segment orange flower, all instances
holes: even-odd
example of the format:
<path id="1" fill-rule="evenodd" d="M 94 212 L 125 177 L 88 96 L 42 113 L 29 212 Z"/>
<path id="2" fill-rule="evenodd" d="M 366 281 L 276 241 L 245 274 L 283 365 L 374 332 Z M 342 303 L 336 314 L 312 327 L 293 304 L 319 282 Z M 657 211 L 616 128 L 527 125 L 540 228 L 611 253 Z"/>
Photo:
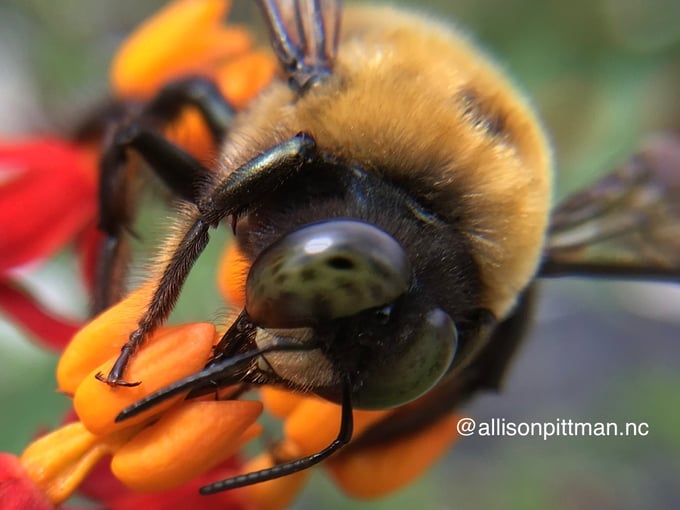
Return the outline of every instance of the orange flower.
<path id="1" fill-rule="evenodd" d="M 176 396 L 122 423 L 116 423 L 115 418 L 120 411 L 149 394 L 202 368 L 209 359 L 212 347 L 219 338 L 213 325 L 203 323 L 161 328 L 153 334 L 128 367 L 127 376 L 142 383 L 132 388 L 110 387 L 95 379 L 96 372 L 106 372 L 112 365 L 152 290 L 151 285 L 145 285 L 92 321 L 75 336 L 60 359 L 57 374 L 60 391 L 74 395 L 74 405 L 80 421 L 69 424 L 37 440 L 19 458 L 26 475 L 54 504 L 65 501 L 104 457 L 111 456 L 111 470 L 116 478 L 135 491 L 146 492 L 168 491 L 191 481 L 227 460 L 261 431 L 256 422 L 263 405 L 258 401 L 216 400 L 211 395 L 204 399 L 184 400 L 185 395 Z M 333 476 L 348 493 L 360 497 L 377 497 L 402 487 L 419 475 L 442 454 L 455 438 L 454 417 L 446 417 L 422 432 L 394 443 L 350 452 L 327 462 Z M 288 461 L 319 451 L 335 438 L 340 418 L 340 407 L 320 399 L 264 387 L 261 391 L 262 400 L 271 413 L 284 421 L 284 437 L 273 451 L 267 451 L 241 467 L 243 473 L 273 465 L 274 461 Z M 308 475 L 303 472 L 238 491 L 240 500 L 259 508 L 271 510 L 288 506 L 302 487 Z M 354 412 L 355 436 L 390 416 L 392 411 L 358 411 Z M 408 464 L 398 461 L 408 457 Z"/>
<path id="2" fill-rule="evenodd" d="M 72 393 L 84 419 L 55 431 L 30 445 L 20 459 L 4 454 L 0 462 L 1 501 L 19 508 L 39 508 L 37 503 L 60 502 L 70 494 L 104 455 L 113 455 L 112 467 L 118 476 L 137 488 L 156 489 L 175 486 L 220 462 L 260 429 L 253 424 L 262 407 L 258 402 L 193 402 L 182 406 L 177 400 L 165 404 L 173 408 L 159 418 L 162 407 L 120 426 L 112 426 L 117 404 L 119 410 L 146 393 L 200 367 L 206 361 L 215 337 L 214 327 L 205 323 L 158 330 L 149 349 L 138 357 L 136 373 L 146 383 L 124 395 L 92 380 L 90 372 L 114 354 L 133 326 L 128 318 L 141 308 L 136 294 L 94 321 L 78 334 L 61 363 L 59 378 L 62 391 Z M 132 36 L 117 56 L 112 79 L 115 96 L 121 100 L 150 98 L 169 80 L 189 74 L 202 74 L 216 81 L 227 98 L 238 108 L 251 98 L 272 78 L 275 60 L 267 53 L 253 50 L 249 34 L 243 29 L 221 25 L 230 3 L 220 0 L 175 1 Z M 62 226 L 30 230 L 36 222 L 2 220 L 12 243 L 0 251 L 6 269 L 54 253 L 84 227 L 96 224 L 96 177 L 99 140 L 66 141 L 58 138 L 3 144 L 0 148 L 0 170 L 10 173 L 1 183 L 5 203 L 22 204 L 19 208 L 4 210 L 6 216 L 25 211 L 27 202 L 16 193 L 30 200 L 42 194 L 32 212 L 39 222 L 46 218 L 43 213 L 54 216 L 56 203 Z M 61 348 L 77 327 L 47 313 L 11 281 L 0 281 L 0 306 L 28 329 L 49 340 L 52 347 Z M 168 130 L 198 157 L 208 159 L 213 143 L 193 111 L 188 111 Z M 89 493 L 112 508 L 151 507 L 153 500 L 135 506 L 125 490 L 102 491 L 100 486 L 88 482 Z M 71 183 L 69 193 L 42 193 L 47 190 L 62 189 L 64 183 L 74 181 L 85 198 L 74 202 Z M 235 474 L 235 463 L 214 467 L 216 478 Z M 88 234 L 84 254 L 91 255 L 99 240 Z M 171 507 L 186 499 L 175 491 L 162 508 Z M 148 452 L 147 445 L 172 437 L 172 443 Z M 214 497 L 211 502 L 230 502 L 228 508 L 242 507 L 233 503 L 234 497 Z M 192 462 L 179 456 L 192 452 Z M 197 442 L 205 446 L 194 456 Z M 186 426 L 196 420 L 201 426 Z M 194 486 L 191 497 L 198 497 Z M 186 355 L 193 362 L 184 363 Z"/>
<path id="3" fill-rule="evenodd" d="M 174 381 L 201 369 L 207 361 L 217 337 L 213 324 L 192 324 L 158 329 L 149 340 L 149 345 L 135 357 L 128 370 L 129 375 L 142 383 L 134 388 L 112 388 L 95 379 L 95 373 L 110 369 L 122 344 L 127 340 L 131 318 L 139 315 L 140 303 L 148 299 L 148 287 L 143 287 L 92 321 L 78 333 L 61 358 L 58 369 L 59 390 L 74 395 L 75 409 L 81 421 L 69 424 L 35 441 L 22 453 L 21 462 L 29 476 L 54 503 L 60 503 L 69 497 L 103 456 L 112 455 L 111 470 L 117 478 L 134 490 L 147 492 L 171 489 L 189 481 L 231 457 L 244 443 L 259 434 L 259 426 L 254 424 L 262 409 L 261 403 L 253 401 L 217 401 L 211 396 L 206 400 L 185 401 L 180 395 L 126 422 L 115 423 L 116 414 L 141 398 Z"/>

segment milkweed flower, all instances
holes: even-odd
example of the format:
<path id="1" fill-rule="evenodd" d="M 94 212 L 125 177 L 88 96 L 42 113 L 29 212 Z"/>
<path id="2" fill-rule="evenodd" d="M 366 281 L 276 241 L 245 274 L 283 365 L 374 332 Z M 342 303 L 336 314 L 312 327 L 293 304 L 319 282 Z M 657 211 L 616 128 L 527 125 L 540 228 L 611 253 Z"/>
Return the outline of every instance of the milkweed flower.
<path id="1" fill-rule="evenodd" d="M 184 401 L 182 395 L 124 423 L 114 423 L 116 414 L 139 398 L 199 369 L 207 362 L 216 337 L 215 325 L 203 323 L 161 328 L 149 339 L 149 346 L 140 353 L 129 367 L 129 374 L 143 382 L 135 388 L 112 388 L 96 380 L 93 374 L 110 366 L 128 335 L 135 313 L 148 297 L 148 289 L 142 288 L 102 314 L 78 332 L 60 359 L 57 374 L 59 390 L 73 397 L 77 420 L 41 437 L 28 446 L 16 463 L 5 459 L 4 473 L 0 464 L 0 476 L 13 476 L 14 489 L 0 483 L 2 499 L 10 501 L 28 494 L 37 499 L 41 493 L 53 504 L 60 504 L 69 498 L 103 459 L 109 457 L 111 473 L 133 491 L 156 492 L 176 488 L 190 482 L 207 470 L 228 475 L 235 474 L 236 463 L 230 459 L 243 443 L 256 436 L 260 430 L 255 421 L 261 412 L 262 404 L 255 401 L 220 401 L 215 399 Z M 216 499 L 231 502 L 227 508 L 246 508 L 234 494 Z M 114 500 L 131 491 L 120 490 Z M 231 461 L 230 469 L 218 469 Z M 191 495 L 198 500 L 198 492 Z"/>
<path id="2" fill-rule="evenodd" d="M 340 417 L 340 407 L 317 398 L 265 387 L 260 392 L 261 402 L 253 400 L 216 400 L 213 395 L 185 401 L 186 394 L 176 396 L 126 421 L 117 424 L 114 419 L 120 411 L 147 395 L 202 368 L 210 358 L 212 346 L 220 339 L 213 324 L 201 323 L 159 328 L 128 366 L 127 376 L 142 383 L 132 388 L 110 387 L 95 379 L 95 374 L 109 369 L 135 323 L 134 319 L 149 298 L 152 288 L 144 285 L 118 304 L 103 313 L 78 332 L 61 357 L 57 372 L 59 390 L 72 396 L 78 420 L 37 439 L 18 459 L 7 456 L 0 458 L 0 479 L 10 479 L 12 484 L 0 484 L 0 495 L 8 501 L 37 501 L 46 508 L 64 502 L 83 484 L 88 487 L 87 478 L 106 458 L 111 472 L 99 475 L 99 484 L 113 477 L 123 484 L 103 499 L 108 508 L 130 508 L 115 504 L 124 500 L 139 503 L 138 494 L 151 493 L 161 500 L 174 497 L 178 488 L 187 500 L 203 507 L 217 500 L 227 508 L 283 509 L 294 499 L 306 480 L 308 472 L 300 472 L 285 478 L 208 497 L 205 504 L 197 492 L 199 486 L 219 479 L 272 466 L 276 462 L 291 460 L 319 451 L 335 438 Z M 353 450 L 330 459 L 326 464 L 331 475 L 346 492 L 357 497 L 370 498 L 382 496 L 406 485 L 426 470 L 456 438 L 455 416 L 447 416 L 419 432 L 389 443 Z M 283 421 L 283 439 L 274 447 L 244 464 L 235 456 L 245 443 L 260 434 L 261 428 L 256 422 L 264 408 Z M 354 411 L 355 436 L 390 417 L 392 411 Z M 101 495 L 96 480 L 89 483 L 91 490 Z"/>

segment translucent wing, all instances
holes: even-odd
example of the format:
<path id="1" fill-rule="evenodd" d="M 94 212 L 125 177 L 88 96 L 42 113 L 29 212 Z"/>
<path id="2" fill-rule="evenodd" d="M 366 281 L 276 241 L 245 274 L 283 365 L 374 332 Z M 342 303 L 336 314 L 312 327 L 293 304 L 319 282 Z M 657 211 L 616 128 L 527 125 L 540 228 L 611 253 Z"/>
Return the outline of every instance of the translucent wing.
<path id="1" fill-rule="evenodd" d="M 680 280 L 680 135 L 664 133 L 652 137 L 645 142 L 640 150 L 621 166 L 586 190 L 574 194 L 558 206 L 553 213 L 544 261 L 539 276 L 547 277 L 577 275 L 631 278 Z"/>

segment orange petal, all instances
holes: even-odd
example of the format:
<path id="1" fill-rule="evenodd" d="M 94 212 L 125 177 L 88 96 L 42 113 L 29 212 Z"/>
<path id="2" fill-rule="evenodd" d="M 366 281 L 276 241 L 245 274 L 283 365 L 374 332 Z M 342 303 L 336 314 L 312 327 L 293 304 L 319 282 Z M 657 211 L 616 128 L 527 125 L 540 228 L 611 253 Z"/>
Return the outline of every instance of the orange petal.
<path id="1" fill-rule="evenodd" d="M 240 54 L 248 50 L 253 43 L 247 30 L 232 27 L 224 28 L 221 22 L 230 5 L 227 0 L 177 0 L 148 20 L 128 38 L 117 54 L 112 65 L 111 80 L 115 93 L 122 96 L 149 97 L 165 83 L 179 76 L 209 71 L 218 59 Z"/>
<path id="2" fill-rule="evenodd" d="M 244 444 L 241 437 L 261 413 L 262 405 L 254 401 L 205 401 L 201 402 L 188 402 L 164 415 L 158 422 L 142 431 L 117 451 L 112 459 L 111 468 L 114 475 L 133 490 L 146 491 L 158 491 L 175 487 L 191 479 L 229 457 Z"/>
<path id="3" fill-rule="evenodd" d="M 126 378 L 131 381 L 141 381 L 140 385 L 133 387 L 111 387 L 94 378 L 97 372 L 107 373 L 116 359 L 113 357 L 94 370 L 85 378 L 76 391 L 74 398 L 74 407 L 81 420 L 90 431 L 97 434 L 107 434 L 144 421 L 182 399 L 185 395 L 178 395 L 139 415 L 120 423 L 115 423 L 114 419 L 121 410 L 151 393 L 167 385 L 202 369 L 210 356 L 216 333 L 214 325 L 206 323 L 197 323 L 180 326 L 162 328 L 153 335 L 149 342 L 131 361 L 125 374 Z"/>
<path id="4" fill-rule="evenodd" d="M 208 129 L 203 117 L 194 107 L 187 107 L 180 115 L 178 119 L 167 127 L 164 132 L 169 141 L 173 142 L 178 145 L 198 159 L 208 168 L 214 166 L 215 154 L 218 148 L 214 142 L 211 134 Z"/>
<path id="5" fill-rule="evenodd" d="M 95 464 L 108 452 L 107 447 L 99 442 L 98 438 L 85 429 L 81 423 L 76 422 L 65 426 L 36 440 L 25 450 L 21 457 L 21 461 L 31 479 L 42 488 L 52 502 L 59 503 L 67 499 L 82 481 Z"/>
<path id="6" fill-rule="evenodd" d="M 326 465 L 338 485 L 350 496 L 360 498 L 377 498 L 403 487 L 422 474 L 443 455 L 458 437 L 456 426 L 460 416 L 447 416 L 433 424 L 428 428 L 410 437 L 402 438 L 385 445 L 362 449 L 331 459 Z"/>
<path id="7" fill-rule="evenodd" d="M 271 52 L 254 51 L 232 59 L 222 65 L 217 71 L 214 78 L 225 96 L 234 107 L 241 108 L 271 82 L 278 69 L 278 64 Z"/>
<path id="8" fill-rule="evenodd" d="M 231 303 L 239 307 L 243 307 L 245 303 L 245 285 L 247 276 L 251 263 L 249 259 L 240 251 L 236 243 L 233 242 L 228 245 L 226 251 L 219 262 L 217 281 L 219 290 L 224 298 Z"/>
<path id="9" fill-rule="evenodd" d="M 308 455 L 318 452 L 330 444 L 337 436 L 340 426 L 341 406 L 316 398 L 309 397 L 299 404 L 286 420 L 284 426 L 284 437 L 298 446 L 303 455 Z M 357 410 L 353 412 L 354 418 L 354 435 L 359 436 L 366 428 L 375 423 L 390 413 L 390 410 L 372 411 Z"/>
<path id="10" fill-rule="evenodd" d="M 311 473 L 311 470 L 304 470 L 293 474 L 266 482 L 256 484 L 243 489 L 247 495 L 247 501 L 252 502 L 255 508 L 260 508 L 270 510 L 282 510 L 289 507 L 301 490 Z M 270 452 L 264 452 L 246 463 L 242 470 L 243 473 L 249 473 L 272 467 L 276 464 Z M 278 462 L 293 460 L 302 457 L 301 453 L 292 443 L 285 443 L 276 446 L 276 457 Z"/>
<path id="11" fill-rule="evenodd" d="M 147 284 L 132 292 L 129 296 L 94 319 L 77 333 L 66 348 L 59 361 L 57 368 L 57 379 L 60 391 L 70 394 L 74 393 L 78 386 L 93 369 L 119 353 L 121 348 L 128 339 L 130 333 L 136 329 L 138 321 L 151 299 L 155 286 L 151 284 Z"/>
<path id="12" fill-rule="evenodd" d="M 272 387 L 262 387 L 259 391 L 260 395 L 260 399 L 264 405 L 266 410 L 274 416 L 281 419 L 288 417 L 299 405 L 307 399 L 303 394 Z"/>
<path id="13" fill-rule="evenodd" d="M 240 441 L 242 445 L 247 443 L 252 440 L 261 435 L 263 428 L 259 423 L 252 423 L 243 433 L 240 438 Z M 261 414 L 261 408 L 258 414 Z"/>

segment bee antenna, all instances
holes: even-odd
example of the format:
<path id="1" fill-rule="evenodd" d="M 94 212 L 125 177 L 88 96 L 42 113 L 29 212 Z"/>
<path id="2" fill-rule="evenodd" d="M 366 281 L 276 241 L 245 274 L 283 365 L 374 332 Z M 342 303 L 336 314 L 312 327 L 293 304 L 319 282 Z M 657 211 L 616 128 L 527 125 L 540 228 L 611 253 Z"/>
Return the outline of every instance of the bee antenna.
<path id="1" fill-rule="evenodd" d="M 330 444 L 320 451 L 311 455 L 265 469 L 233 477 L 201 487 L 199 491 L 202 495 L 209 495 L 214 493 L 238 488 L 263 482 L 290 475 L 309 468 L 326 459 L 348 443 L 352 439 L 353 429 L 353 407 L 351 399 L 351 382 L 346 378 L 343 387 L 343 394 L 340 429 L 337 436 Z"/>
<path id="2" fill-rule="evenodd" d="M 271 42 L 274 50 L 281 63 L 290 71 L 302 63 L 304 57 L 300 47 L 295 44 L 290 35 L 277 2 L 265 0 L 258 0 L 259 8 L 264 12 L 270 34 Z"/>
<path id="3" fill-rule="evenodd" d="M 290 339 L 276 338 L 270 345 L 249 351 L 227 358 L 212 363 L 199 372 L 192 374 L 149 395 L 122 410 L 115 418 L 116 423 L 129 419 L 149 409 L 170 398 L 186 391 L 198 389 L 217 381 L 224 385 L 237 382 L 229 380 L 225 375 L 232 371 L 239 366 L 261 355 L 273 352 L 314 350 L 319 346 L 313 342 L 301 344 Z"/>
<path id="4" fill-rule="evenodd" d="M 264 15 L 273 48 L 281 65 L 288 76 L 290 85 L 298 92 L 303 93 L 316 83 L 325 80 L 330 74 L 337 51 L 341 13 L 341 0 L 257 0 Z"/>

